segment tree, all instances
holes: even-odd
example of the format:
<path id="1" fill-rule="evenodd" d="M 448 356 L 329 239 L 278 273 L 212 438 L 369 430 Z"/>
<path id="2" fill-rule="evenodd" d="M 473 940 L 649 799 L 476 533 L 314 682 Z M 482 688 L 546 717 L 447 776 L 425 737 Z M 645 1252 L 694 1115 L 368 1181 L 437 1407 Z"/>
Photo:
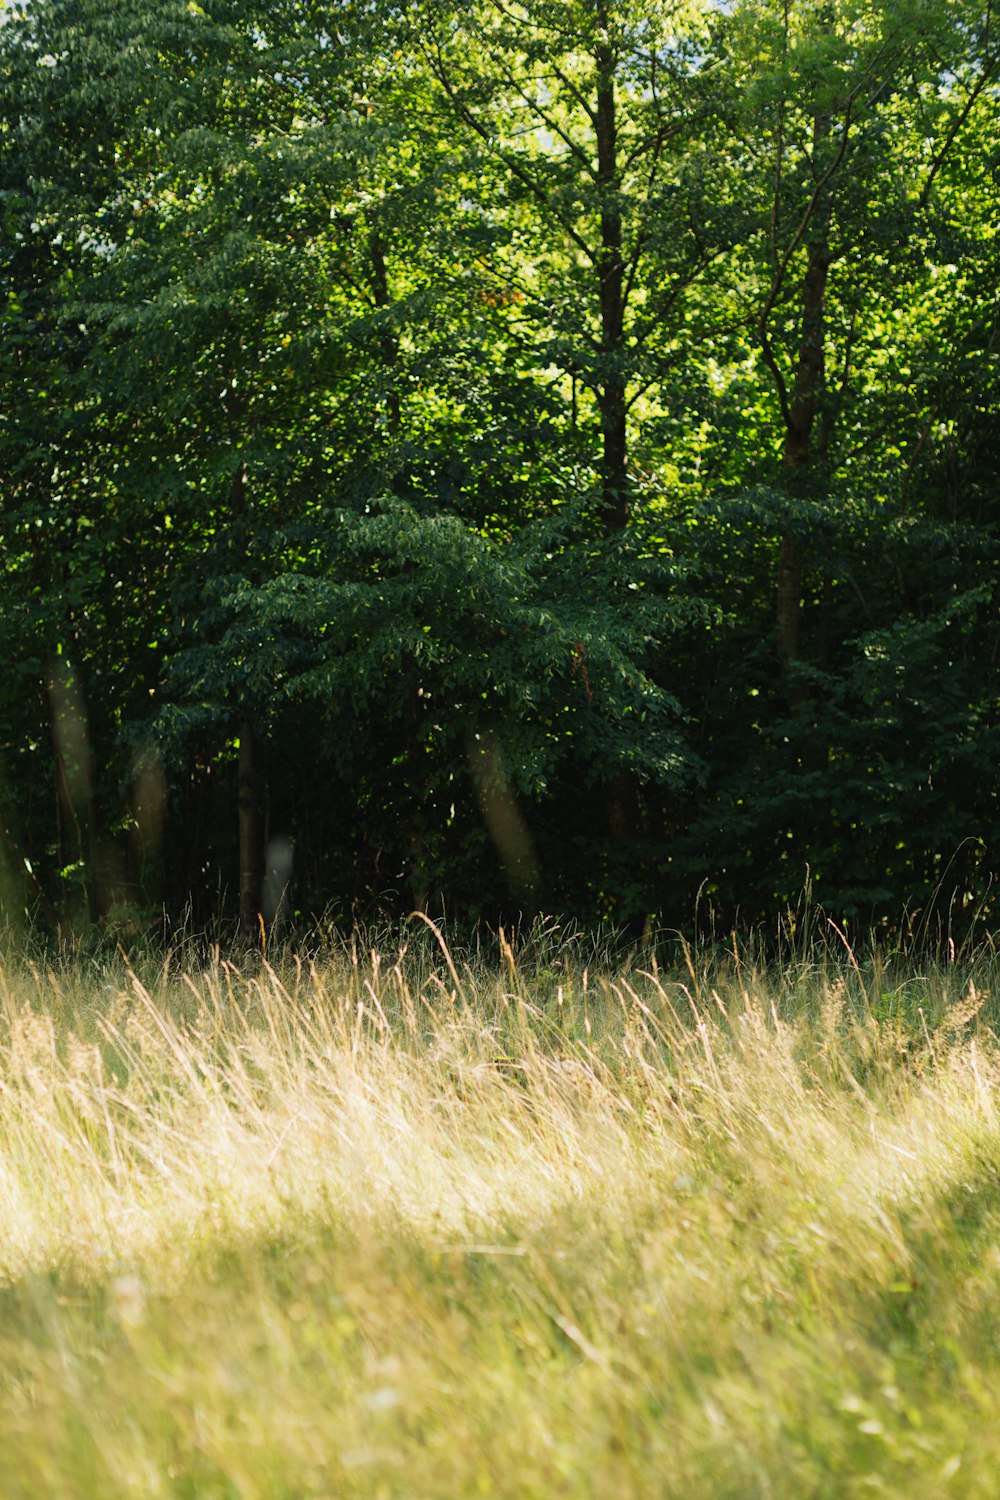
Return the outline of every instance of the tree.
<path id="1" fill-rule="evenodd" d="M 754 173 L 758 203 L 733 266 L 738 275 L 733 294 L 772 386 L 780 438 L 779 485 L 793 499 L 828 495 L 835 470 L 851 455 L 850 406 L 870 383 L 882 349 L 867 334 L 886 309 L 904 303 L 911 280 L 936 261 L 940 238 L 934 229 L 932 207 L 948 157 L 986 109 L 1000 56 L 990 32 L 990 11 L 926 5 L 859 6 L 852 0 L 826 0 L 820 4 L 747 0 L 717 18 L 714 45 L 729 61 L 721 83 L 738 163 Z M 800 628 L 806 531 L 790 508 L 781 531 L 776 588 L 778 652 L 791 665 L 801 658 Z M 838 425 L 847 441 L 837 445 Z"/>
<path id="2" fill-rule="evenodd" d="M 684 921 L 702 880 L 721 913 L 762 918 L 796 894 L 808 863 L 829 907 L 856 920 L 927 899 L 946 866 L 957 909 L 983 885 L 997 834 L 995 308 L 996 57 L 989 17 L 973 7 L 761 0 L 703 7 L 620 0 L 480 0 L 468 7 L 212 0 L 209 4 L 35 0 L 0 26 L 0 563 L 0 636 L 16 666 L 0 684 L 1 846 L 16 889 L 64 932 L 73 919 L 116 923 L 161 899 L 201 923 L 232 910 L 246 939 L 259 934 L 266 846 L 283 833 L 294 837 L 297 906 L 351 914 L 428 903 L 491 920 L 542 905 L 594 919 Z"/>
<path id="3" fill-rule="evenodd" d="M 710 159 L 691 146 L 705 102 L 700 88 L 702 27 L 689 7 L 658 3 L 639 5 L 622 0 L 532 0 L 524 5 L 487 0 L 458 12 L 420 6 L 414 25 L 445 108 L 464 132 L 471 152 L 466 189 L 494 228 L 494 240 L 483 248 L 483 260 L 514 306 L 510 334 L 530 343 L 538 372 L 556 371 L 572 392 L 572 421 L 578 420 L 578 390 L 594 403 L 599 439 L 598 471 L 604 524 L 613 531 L 626 525 L 630 502 L 629 413 L 646 388 L 662 373 L 685 332 L 684 301 L 719 250 L 711 214 L 698 220 L 693 213 L 692 180 L 711 177 Z"/>

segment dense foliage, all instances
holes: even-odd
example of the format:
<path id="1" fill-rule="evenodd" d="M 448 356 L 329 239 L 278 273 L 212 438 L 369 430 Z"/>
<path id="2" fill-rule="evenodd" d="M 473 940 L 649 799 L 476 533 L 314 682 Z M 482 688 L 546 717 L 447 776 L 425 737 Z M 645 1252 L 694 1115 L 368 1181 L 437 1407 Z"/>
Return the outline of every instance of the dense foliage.
<path id="1" fill-rule="evenodd" d="M 987 902 L 1000 839 L 998 280 L 1000 44 L 988 0 L 476 0 L 395 5 L 385 0 L 8 0 L 0 6 L 0 631 L 0 859 L 5 909 L 35 911 L 55 929 L 186 913 L 198 924 L 236 910 L 248 932 L 288 911 L 342 916 L 423 905 L 471 920 L 542 909 L 633 925 L 688 922 L 698 897 L 724 921 L 757 920 L 811 888 L 837 922 L 897 921 L 906 912 L 959 927 Z"/>

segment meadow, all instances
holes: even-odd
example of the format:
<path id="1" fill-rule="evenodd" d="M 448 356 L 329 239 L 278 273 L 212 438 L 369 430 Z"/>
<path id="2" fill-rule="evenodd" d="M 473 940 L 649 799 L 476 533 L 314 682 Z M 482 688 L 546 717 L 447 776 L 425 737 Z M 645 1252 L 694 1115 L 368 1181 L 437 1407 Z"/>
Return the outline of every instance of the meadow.
<path id="1" fill-rule="evenodd" d="M 768 965 L 749 948 L 616 957 L 559 938 L 462 958 L 421 927 L 406 941 L 228 962 L 219 953 L 49 962 L 9 955 L 0 982 L 0 1487 L 4 1500 L 270 1500 L 474 1496 L 712 1497 L 995 1496 L 1000 1488 L 1000 1156 L 996 946 L 920 961 L 811 946 Z"/>

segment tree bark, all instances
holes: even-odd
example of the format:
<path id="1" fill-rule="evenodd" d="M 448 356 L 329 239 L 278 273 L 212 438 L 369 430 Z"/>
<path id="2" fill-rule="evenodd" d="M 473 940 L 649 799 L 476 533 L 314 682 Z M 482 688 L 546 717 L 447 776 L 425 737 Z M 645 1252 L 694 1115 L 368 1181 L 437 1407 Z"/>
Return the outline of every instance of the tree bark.
<path id="1" fill-rule="evenodd" d="M 250 714 L 244 708 L 239 725 L 238 778 L 238 837 L 239 927 L 242 940 L 247 944 L 258 943 L 261 933 L 261 902 L 263 867 L 260 746 Z M 231 517 L 235 523 L 245 515 L 248 489 L 246 463 L 241 461 L 234 472 L 230 498 Z"/>
<path id="2" fill-rule="evenodd" d="M 102 914 L 102 899 L 97 887 L 99 876 L 95 861 L 95 822 L 93 800 L 93 762 L 90 745 L 86 709 L 78 678 L 65 658 L 54 658 L 49 667 L 47 680 L 54 758 L 60 857 L 62 857 L 62 835 L 63 817 L 73 828 L 77 859 L 84 872 L 82 887 L 85 905 L 85 918 L 88 924 L 94 924 Z"/>
<path id="3" fill-rule="evenodd" d="M 812 435 L 820 401 L 825 385 L 825 317 L 826 295 L 831 259 L 829 244 L 829 212 L 819 227 L 819 238 L 808 246 L 806 271 L 803 284 L 799 353 L 790 396 L 784 448 L 784 464 L 793 473 L 797 473 L 809 463 L 813 455 Z"/>
<path id="4" fill-rule="evenodd" d="M 831 259 L 829 238 L 831 207 L 828 192 L 824 191 L 815 213 L 807 248 L 807 262 L 803 281 L 798 355 L 787 403 L 783 457 L 784 466 L 793 492 L 800 488 L 801 478 L 818 455 L 813 435 L 825 387 L 826 297 Z M 786 663 L 801 659 L 801 612 L 804 547 L 801 535 L 786 531 L 781 537 L 776 593 L 776 618 L 778 649 Z M 813 124 L 813 158 L 816 163 L 829 136 L 831 123 L 828 116 L 819 116 Z"/>
<path id="5" fill-rule="evenodd" d="M 258 741 L 250 718 L 245 716 L 240 725 L 238 765 L 239 868 L 240 930 L 244 942 L 255 942 L 260 938 L 260 906 L 262 869 L 260 789 L 260 758 Z"/>
<path id="6" fill-rule="evenodd" d="M 779 653 L 786 663 L 799 660 L 801 655 L 801 607 L 804 549 L 801 537 L 787 532 L 781 535 L 776 588 L 776 622 Z"/>
<path id="7" fill-rule="evenodd" d="M 380 233 L 376 230 L 371 233 L 369 244 L 372 295 L 376 307 L 380 312 L 388 309 L 391 304 L 384 244 Z M 387 326 L 380 337 L 380 347 L 383 365 L 389 379 L 394 380 L 399 355 L 398 340 Z M 401 410 L 398 390 L 393 386 L 388 393 L 386 402 L 389 418 L 389 426 L 393 436 L 399 433 Z"/>

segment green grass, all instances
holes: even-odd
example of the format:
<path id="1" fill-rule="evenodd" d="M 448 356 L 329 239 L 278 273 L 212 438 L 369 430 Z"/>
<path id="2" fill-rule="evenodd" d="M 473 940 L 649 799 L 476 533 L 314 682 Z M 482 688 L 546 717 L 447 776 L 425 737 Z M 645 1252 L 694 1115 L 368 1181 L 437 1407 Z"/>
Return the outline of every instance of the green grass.
<path id="1" fill-rule="evenodd" d="M 0 985 L 0 1484 L 2 1496 L 215 1500 L 461 1496 L 990 1497 L 1000 1491 L 1000 1128 L 1000 1051 L 993 1030 L 996 958 L 918 969 L 801 958 L 770 974 L 725 954 L 669 974 L 635 962 L 605 973 L 567 952 L 519 961 L 507 949 L 496 971 L 460 964 L 432 946 L 415 953 L 258 967 L 81 965 L 51 971 L 11 962 Z"/>

